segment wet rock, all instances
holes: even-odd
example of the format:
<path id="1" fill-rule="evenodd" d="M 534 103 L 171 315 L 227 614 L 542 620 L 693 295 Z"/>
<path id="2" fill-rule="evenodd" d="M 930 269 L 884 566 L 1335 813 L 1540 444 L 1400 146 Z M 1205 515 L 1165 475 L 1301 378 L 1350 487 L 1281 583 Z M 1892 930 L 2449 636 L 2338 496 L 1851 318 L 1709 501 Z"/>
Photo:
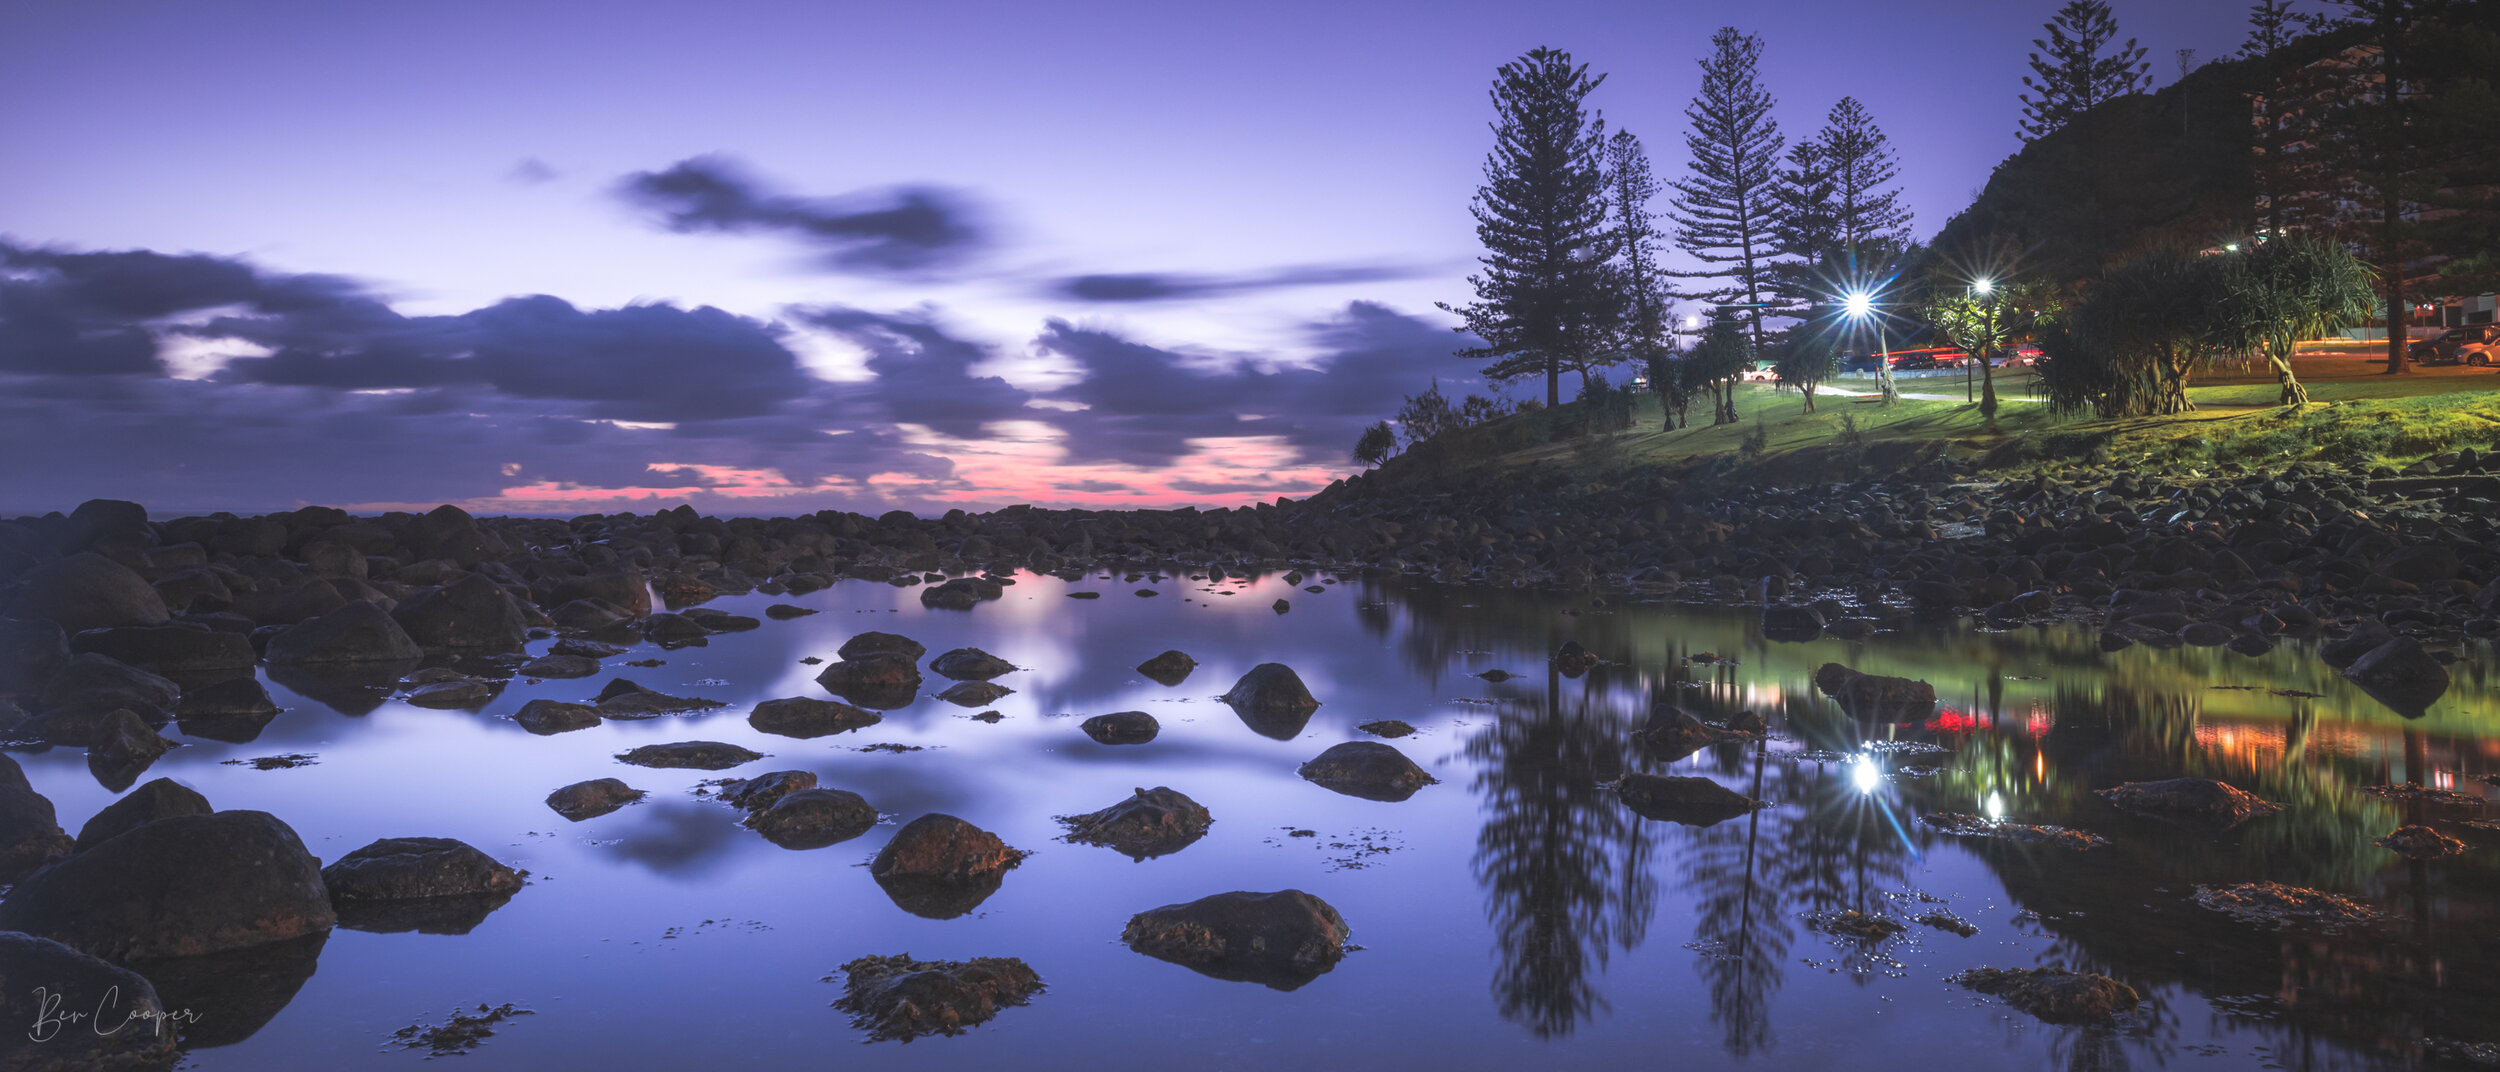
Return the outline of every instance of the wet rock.
<path id="1" fill-rule="evenodd" d="M 1109 847 L 1138 860 L 1167 855 L 1194 843 L 1206 834 L 1212 822 L 1211 814 L 1201 804 L 1168 787 L 1135 790 L 1130 798 L 1095 812 L 1057 818 L 1068 827 L 1067 841 Z"/>
<path id="2" fill-rule="evenodd" d="M 174 1025 L 186 1050 L 231 1045 L 247 1040 L 284 1010 L 313 974 L 331 932 L 325 929 L 296 938 L 195 956 L 132 962 L 130 966 L 150 980 L 167 1009 L 191 1012 L 192 1018 Z"/>
<path id="3" fill-rule="evenodd" d="M 0 1015 L 13 1029 L 0 1032 L 0 1067 L 16 1072 L 138 1072 L 171 1068 L 177 1058 L 177 1035 L 156 989 L 145 977 L 52 940 L 19 933 L 0 933 Z M 73 1012 L 96 1017 L 92 1021 L 69 1023 L 54 1018 Z"/>
<path id="4" fill-rule="evenodd" d="M 1422 787 L 1438 781 L 1393 746 L 1375 742 L 1359 741 L 1336 744 L 1299 767 L 1298 772 L 1304 779 L 1341 794 L 1377 801 L 1396 802 L 1407 800 Z"/>
<path id="5" fill-rule="evenodd" d="M 2134 988 L 2098 973 L 2081 973 L 2049 968 L 2023 969 L 1976 968 L 1953 975 L 1951 980 L 1973 991 L 2000 997 L 2006 1004 L 2052 1024 L 2110 1024 L 2117 1014 L 2134 1010 L 2141 1002 Z"/>
<path id="6" fill-rule="evenodd" d="M 519 602 L 483 573 L 473 573 L 450 584 L 418 594 L 400 603 L 391 614 L 413 641 L 427 649 L 519 651 L 527 637 L 528 617 Z"/>
<path id="7" fill-rule="evenodd" d="M 570 679 L 590 677 L 601 671 L 602 665 L 599 659 L 575 655 L 547 654 L 523 664 L 515 671 L 517 676 L 556 679 Z"/>
<path id="8" fill-rule="evenodd" d="M 1261 711 L 1308 712 L 1320 705 L 1291 667 L 1278 663 L 1264 663 L 1251 668 L 1221 699 L 1235 708 Z"/>
<path id="9" fill-rule="evenodd" d="M 1186 903 L 1161 906 L 1131 917 L 1121 938 L 1134 951 L 1222 980 L 1258 983 L 1283 992 L 1297 989 L 1331 970 L 1342 959 L 1350 930 L 1340 914 L 1323 900 L 1297 889 L 1263 893 L 1242 891 L 1219 894 Z"/>
<path id="10" fill-rule="evenodd" d="M 1177 650 L 1167 650 L 1136 666 L 1136 671 L 1149 680 L 1165 686 L 1177 686 L 1187 679 L 1197 664 L 1192 656 Z"/>
<path id="11" fill-rule="evenodd" d="M 1912 918 L 1913 922 L 1949 932 L 1965 938 L 1975 935 L 1980 928 L 1946 909 L 1937 909 Z"/>
<path id="12" fill-rule="evenodd" d="M 183 815 L 207 815 L 214 810 L 203 795 L 166 777 L 147 782 L 93 815 L 79 832 L 73 850 L 82 852 L 113 837 L 151 821 Z"/>
<path id="13" fill-rule="evenodd" d="M 1565 641 L 1550 658 L 1550 662 L 1564 675 L 1575 677 L 1598 665 L 1603 661 L 1575 639 Z"/>
<path id="14" fill-rule="evenodd" d="M 1816 671 L 1814 679 L 1817 688 L 1838 702 L 1844 711 L 1854 717 L 1890 722 L 1922 721 L 1932 713 L 1936 703 L 1935 691 L 1929 683 L 1900 677 L 1865 674 L 1837 663 L 1825 663 Z"/>
<path id="15" fill-rule="evenodd" d="M 810 739 L 859 729 L 880 722 L 882 716 L 874 711 L 836 701 L 801 697 L 791 697 L 758 703 L 748 719 L 750 726 L 761 732 L 801 739 Z"/>
<path id="16" fill-rule="evenodd" d="M 2331 933 L 2346 926 L 2375 920 L 2377 913 L 2370 907 L 2339 896 L 2312 889 L 2262 882 L 2220 887 L 2198 886 L 2194 899 L 2199 906 L 2228 915 L 2237 921 L 2276 930 L 2296 923 Z"/>
<path id="17" fill-rule="evenodd" d="M 90 747 L 86 758 L 90 770 L 106 788 L 117 792 L 130 786 L 142 772 L 177 745 L 127 709 L 117 709 L 108 716 L 99 739 Z"/>
<path id="18" fill-rule="evenodd" d="M 167 624 L 148 626 L 125 626 L 90 630 L 71 637 L 68 644 L 73 652 L 93 652 L 157 673 L 176 673 L 248 670 L 260 660 L 246 635 L 217 631 L 187 624 Z"/>
<path id="19" fill-rule="evenodd" d="M 191 956 L 296 938 L 332 928 L 336 917 L 317 864 L 291 828 L 268 813 L 240 810 L 159 819 L 110 838 L 19 883 L 0 903 L 0 928 L 53 938 L 89 954 L 117 961 Z"/>
<path id="20" fill-rule="evenodd" d="M 2423 825 L 2407 825 L 2373 841 L 2374 843 L 2410 860 L 2432 860 L 2462 854 L 2466 848 L 2466 843 Z"/>
<path id="21" fill-rule="evenodd" d="M 270 637 L 264 657 L 272 664 L 394 663 L 415 661 L 423 657 L 423 650 L 388 612 L 371 603 L 349 602 L 336 609 L 284 629 Z"/>
<path id="22" fill-rule="evenodd" d="M 1016 670 L 1015 665 L 978 648 L 968 647 L 948 651 L 931 660 L 928 669 L 944 677 L 958 681 L 985 681 Z"/>
<path id="23" fill-rule="evenodd" d="M 901 909 L 927 918 L 946 919 L 968 914 L 1001 886 L 1004 872 L 1020 863 L 1027 853 L 1009 847 L 995 835 L 951 815 L 931 813 L 906 824 L 871 861 L 871 876 Z"/>
<path id="24" fill-rule="evenodd" d="M 529 733 L 544 736 L 590 728 L 601 724 L 602 719 L 597 710 L 588 706 L 542 698 L 531 700 L 512 716 L 515 722 Z"/>
<path id="25" fill-rule="evenodd" d="M 770 772 L 745 779 L 726 780 L 719 785 L 717 799 L 741 810 L 753 811 L 770 806 L 788 794 L 816 787 L 818 778 L 812 772 L 792 770 Z"/>
<path id="26" fill-rule="evenodd" d="M 846 661 L 866 655 L 881 653 L 898 655 L 908 662 L 915 663 L 927 652 L 925 646 L 907 637 L 884 632 L 870 631 L 853 636 L 842 645 L 837 654 Z"/>
<path id="27" fill-rule="evenodd" d="M 648 615 L 653 610 L 648 580 L 638 569 L 597 571 L 583 577 L 568 577 L 557 581 L 543 603 L 548 606 L 558 606 L 578 600 L 595 600 L 614 608 L 624 617 L 640 617 Z"/>
<path id="28" fill-rule="evenodd" d="M 1906 926 L 1891 919 L 1854 910 L 1833 913 L 1810 915 L 1807 919 L 1814 929 L 1828 934 L 1871 942 L 1882 942 L 1907 930 Z"/>
<path id="29" fill-rule="evenodd" d="M 259 681 L 249 676 L 228 679 L 183 691 L 175 707 L 175 713 L 187 723 L 193 719 L 244 718 L 278 714 L 280 710 Z"/>
<path id="30" fill-rule="evenodd" d="M 890 709 L 907 705 L 916 695 L 922 679 L 913 657 L 896 652 L 866 652 L 828 664 L 815 680 L 829 692 L 862 706 Z"/>
<path id="31" fill-rule="evenodd" d="M 711 741 L 688 741 L 641 746 L 619 754 L 615 758 L 628 764 L 653 768 L 720 770 L 761 759 L 763 755 L 733 744 Z"/>
<path id="32" fill-rule="evenodd" d="M 649 689 L 628 679 L 615 678 L 605 686 L 595 699 L 595 708 L 603 718 L 643 718 L 725 707 L 727 703 L 707 698 L 674 696 Z"/>
<path id="33" fill-rule="evenodd" d="M 1291 609 L 1291 605 L 1289 600 L 1280 597 L 1271 604 L 1271 610 L 1275 613 L 1280 615 L 1288 613 Z"/>
<path id="34" fill-rule="evenodd" d="M 2228 828 L 2280 811 L 2281 807 L 2212 779 L 2180 778 L 2156 781 L 2128 783 L 2097 791 L 2097 795 L 2123 810 L 2178 821 Z"/>
<path id="35" fill-rule="evenodd" d="M 0 883 L 16 882 L 52 860 L 71 852 L 74 841 L 60 828 L 53 803 L 32 788 L 21 768 L 12 757 L 0 754 Z"/>
<path id="36" fill-rule="evenodd" d="M 352 851 L 320 872 L 344 925 L 353 926 L 350 909 L 362 903 L 491 895 L 509 895 L 522 887 L 521 874 L 460 840 L 434 837 L 384 838 Z"/>
<path id="37" fill-rule="evenodd" d="M 788 620 L 816 614 L 817 610 L 784 603 L 775 603 L 764 609 L 766 617 L 776 620 Z"/>
<path id="38" fill-rule="evenodd" d="M 2349 634 L 2321 645 L 2319 651 L 2321 660 L 2340 669 L 2348 667 L 2362 656 L 2387 643 L 2393 637 L 2384 624 L 2375 619 L 2365 619 Z"/>
<path id="39" fill-rule="evenodd" d="M 70 636 L 89 629 L 164 624 L 170 615 L 156 589 L 130 568 L 94 552 L 83 552 L 37 565 L 22 576 L 8 610 L 12 617 L 51 620 Z"/>
<path id="40" fill-rule="evenodd" d="M 922 590 L 920 600 L 924 607 L 936 609 L 969 610 L 980 602 L 1000 598 L 1004 591 L 997 582 L 978 577 L 961 577 Z"/>
<path id="41" fill-rule="evenodd" d="M 1159 723 L 1148 713 L 1136 711 L 1126 711 L 1094 716 L 1083 721 L 1079 727 L 1086 735 L 1098 743 L 1108 745 L 1142 744 L 1152 741 L 1159 733 Z"/>
<path id="42" fill-rule="evenodd" d="M 2447 691 L 2451 681 L 2447 668 L 2410 637 L 2391 637 L 2361 655 L 2344 668 L 2343 674 L 2377 699 L 2403 714 L 2419 715 Z"/>
<path id="43" fill-rule="evenodd" d="M 0 695 L 31 693 L 63 668 L 71 658 L 66 635 L 57 624 L 47 620 L 0 617 Z"/>
<path id="44" fill-rule="evenodd" d="M 676 647 L 699 643 L 714 633 L 712 629 L 692 617 L 670 612 L 664 612 L 652 615 L 643 621 L 643 634 L 649 640 L 664 647 Z"/>
<path id="45" fill-rule="evenodd" d="M 1763 608 L 1760 627 L 1766 638 L 1783 641 L 1798 642 L 1813 640 L 1821 634 L 1826 623 L 1821 613 L 1813 607 L 1789 604 L 1777 604 Z"/>
<path id="46" fill-rule="evenodd" d="M 878 811 L 856 793 L 826 788 L 805 788 L 786 793 L 768 806 L 752 811 L 744 822 L 767 840 L 785 849 L 802 850 L 823 847 L 856 838 L 878 824 Z"/>
<path id="47" fill-rule="evenodd" d="M 413 706 L 437 710 L 460 709 L 474 710 L 493 700 L 500 689 L 488 682 L 466 677 L 457 677 L 445 680 L 436 680 L 417 685 L 407 692 L 404 699 Z"/>
<path id="48" fill-rule="evenodd" d="M 1729 738 L 1725 732 L 1702 721 L 1690 712 L 1671 704 L 1653 707 L 1647 722 L 1637 736 L 1637 742 L 1652 761 L 1662 763 L 1673 762 Z"/>
<path id="49" fill-rule="evenodd" d="M 1357 729 L 1385 738 L 1398 738 L 1413 734 L 1416 728 L 1401 720 L 1389 719 L 1370 722 L 1358 725 Z"/>
<path id="50" fill-rule="evenodd" d="M 964 681 L 957 683 L 938 693 L 937 698 L 946 702 L 968 708 L 983 707 L 1014 693 L 1014 689 L 986 681 Z"/>
<path id="51" fill-rule="evenodd" d="M 595 659 L 602 659 L 624 654 L 628 649 L 620 646 L 578 637 L 567 637 L 558 640 L 550 649 L 550 654 Z"/>
<path id="52" fill-rule="evenodd" d="M 169 710 L 177 705 L 182 691 L 173 681 L 100 654 L 82 653 L 72 656 L 65 666 L 50 678 L 35 698 L 35 707 L 47 713 L 67 708 L 103 713 L 122 706 L 151 711 Z"/>
<path id="53" fill-rule="evenodd" d="M 683 610 L 680 614 L 712 633 L 740 632 L 753 630 L 761 627 L 761 621 L 750 616 L 738 615 L 712 608 L 695 607 Z"/>
<path id="54" fill-rule="evenodd" d="M 1747 814 L 1762 804 L 1706 778 L 1665 776 L 1629 771 L 1617 782 L 1617 792 L 1627 808 L 1644 818 L 1700 827 L 1704 827 Z"/>
<path id="55" fill-rule="evenodd" d="M 1514 679 L 1520 676 L 1497 668 L 1478 672 L 1475 676 L 1492 683 L 1499 683 Z"/>
<path id="56" fill-rule="evenodd" d="M 1004 1008 L 1023 1005 L 1044 988 L 1036 972 L 1017 958 L 976 958 L 966 961 L 924 962 L 900 955 L 859 957 L 841 966 L 846 975 L 844 996 L 834 1004 L 852 1017 L 853 1028 L 866 1032 L 870 1041 L 908 1040 L 933 1035 L 959 1035 L 966 1028 L 992 1019 Z"/>
<path id="57" fill-rule="evenodd" d="M 1922 824 L 1947 833 L 1967 837 L 1989 837 L 2031 844 L 2041 844 L 2080 851 L 2107 846 L 2108 838 L 2088 832 L 2050 825 L 2033 825 L 1991 820 L 1977 814 L 1950 812 L 1936 812 L 1918 816 Z"/>
<path id="58" fill-rule="evenodd" d="M 570 784 L 552 792 L 546 799 L 547 806 L 570 821 L 579 822 L 610 813 L 642 799 L 646 794 L 615 778 L 602 778 Z"/>

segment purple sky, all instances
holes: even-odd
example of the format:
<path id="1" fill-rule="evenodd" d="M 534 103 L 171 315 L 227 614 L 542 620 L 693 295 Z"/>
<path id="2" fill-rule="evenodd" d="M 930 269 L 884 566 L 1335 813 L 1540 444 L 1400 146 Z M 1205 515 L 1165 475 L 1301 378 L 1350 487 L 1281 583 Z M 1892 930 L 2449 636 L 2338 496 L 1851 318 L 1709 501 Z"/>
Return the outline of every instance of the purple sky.
<path id="1" fill-rule="evenodd" d="M 1354 433 L 1433 378 L 1475 390 L 1435 301 L 1464 302 L 1476 247 L 1466 211 L 1489 140 L 1486 92 L 1494 67 L 1539 44 L 1563 48 L 1609 76 L 1594 103 L 1646 141 L 1662 179 L 1682 174 L 1682 118 L 1710 32 L 1729 22 L 1767 39 L 1763 74 L 1790 137 L 1810 134 L 1840 95 L 1857 95 L 1896 142 L 1918 234 L 1933 233 L 2013 150 L 2025 53 L 2055 3 L 1021 4 L 48 3 L 0 0 L 0 242 L 17 251 L 0 296 L 0 513 L 65 509 L 90 496 L 129 497 L 169 511 L 460 501 L 482 509 L 579 512 L 673 504 L 740 513 L 1004 504 L 1227 504 L 1309 491 L 1344 471 Z M 2218 59 L 2238 46 L 2244 4 L 2118 2 L 2120 26 L 2152 49 L 2157 85 L 2176 78 L 2175 48 Z M 62 258 L 111 250 L 197 256 L 169 261 Z"/>

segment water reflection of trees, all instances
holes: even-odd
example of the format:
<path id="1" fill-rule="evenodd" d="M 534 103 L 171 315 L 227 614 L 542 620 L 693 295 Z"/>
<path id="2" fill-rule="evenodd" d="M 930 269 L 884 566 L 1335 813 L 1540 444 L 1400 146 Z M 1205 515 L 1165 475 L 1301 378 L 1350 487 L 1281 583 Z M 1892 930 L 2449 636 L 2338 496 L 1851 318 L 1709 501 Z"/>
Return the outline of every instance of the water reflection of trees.
<path id="1" fill-rule="evenodd" d="M 1500 959 L 1492 985 L 1500 1013 L 1543 1037 L 1563 1037 L 1606 1005 L 1595 981 L 1613 950 L 1629 950 L 1641 944 L 1658 894 L 1650 863 L 1658 836 L 1600 786 L 1621 776 L 1625 743 L 1636 724 L 1619 697 L 1548 674 L 1544 696 L 1537 702 L 1505 706 L 1497 720 L 1467 742 L 1466 751 L 1478 768 L 1474 783 L 1486 816 L 1473 866 L 1486 891 Z"/>

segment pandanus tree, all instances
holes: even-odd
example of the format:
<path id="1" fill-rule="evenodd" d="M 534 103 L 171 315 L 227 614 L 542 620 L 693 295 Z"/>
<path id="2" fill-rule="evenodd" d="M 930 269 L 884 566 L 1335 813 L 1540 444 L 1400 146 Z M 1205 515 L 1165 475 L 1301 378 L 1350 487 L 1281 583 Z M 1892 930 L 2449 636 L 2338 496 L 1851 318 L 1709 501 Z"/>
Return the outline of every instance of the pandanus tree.
<path id="1" fill-rule="evenodd" d="M 2288 362 L 2298 342 L 2354 324 L 2376 312 L 2375 273 L 2341 244 L 2326 239 L 2295 235 L 2247 245 L 2218 257 L 2221 299 L 2213 308 L 2215 337 L 2232 348 L 2264 354 L 2279 381 L 2282 406 L 2305 405 L 2309 397 Z"/>
<path id="2" fill-rule="evenodd" d="M 2061 320 L 2038 333 L 2041 346 L 2049 358 L 2040 371 L 2051 405 L 2069 409 L 2089 407 L 2106 417 L 2176 414 L 2193 408 L 2185 392 L 2190 376 L 2224 352 L 2225 338 L 2216 325 L 2223 300 L 2223 265 L 2212 257 L 2178 247 L 2154 247 L 2116 263 L 2095 280 Z"/>
<path id="3" fill-rule="evenodd" d="M 1999 403 L 1993 384 L 1993 363 L 2019 343 L 2029 340 L 2050 315 L 2046 290 L 2036 284 L 1982 275 L 1967 280 L 1941 279 L 1921 307 L 1921 316 L 1948 341 L 1978 362 L 1981 376 L 1980 413 L 1993 432 Z"/>

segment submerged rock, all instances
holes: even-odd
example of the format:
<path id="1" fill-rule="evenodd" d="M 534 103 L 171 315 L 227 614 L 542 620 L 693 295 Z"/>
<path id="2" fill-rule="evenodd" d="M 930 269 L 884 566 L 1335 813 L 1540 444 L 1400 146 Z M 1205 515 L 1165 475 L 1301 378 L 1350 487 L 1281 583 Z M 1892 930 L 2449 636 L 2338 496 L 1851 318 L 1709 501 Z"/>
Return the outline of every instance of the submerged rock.
<path id="1" fill-rule="evenodd" d="M 1385 738 L 1398 738 L 1413 734 L 1416 728 L 1402 720 L 1388 719 L 1370 722 L 1359 725 L 1357 729 Z"/>
<path id="2" fill-rule="evenodd" d="M 1377 742 L 1359 741 L 1336 744 L 1297 769 L 1302 778 L 1341 794 L 1383 802 L 1398 802 L 1411 798 L 1420 788 L 1438 781 L 1393 746 Z"/>
<path id="3" fill-rule="evenodd" d="M 2049 968 L 2023 969 L 1976 968 L 1952 976 L 1951 980 L 1969 989 L 2001 998 L 2007 1004 L 2052 1024 L 2109 1024 L 2118 1013 L 2134 1010 L 2141 1001 L 2134 988 L 2098 973 L 2081 973 Z"/>
<path id="4" fill-rule="evenodd" d="M 2219 887 L 2198 886 L 2194 899 L 2199 906 L 2228 915 L 2241 922 L 2276 930 L 2294 924 L 2305 924 L 2330 933 L 2349 925 L 2367 922 L 2378 917 L 2375 909 L 2346 898 L 2312 889 L 2262 882 Z"/>
<path id="5" fill-rule="evenodd" d="M 2395 636 L 2367 650 L 2342 670 L 2343 674 L 2375 698 L 2406 716 L 2420 716 L 2450 688 L 2450 675 L 2446 667 L 2411 637 Z"/>
<path id="6" fill-rule="evenodd" d="M 674 696 L 646 688 L 628 679 L 616 678 L 606 685 L 594 700 L 598 713 L 605 718 L 652 717 L 725 707 L 725 702 L 707 698 Z"/>
<path id="7" fill-rule="evenodd" d="M 1206 808 L 1180 792 L 1161 786 L 1151 789 L 1136 789 L 1131 797 L 1095 812 L 1058 818 L 1068 828 L 1067 841 L 1110 847 L 1139 861 L 1176 852 L 1205 836 L 1213 820 Z"/>
<path id="8" fill-rule="evenodd" d="M 2467 849 L 2464 842 L 2422 825 L 2407 825 L 2373 841 L 2377 844 L 2411 860 L 2432 860 L 2461 854 Z"/>
<path id="9" fill-rule="evenodd" d="M 599 726 L 602 721 L 600 713 L 592 707 L 542 698 L 529 701 L 511 717 L 527 732 L 537 735 L 551 735 Z"/>
<path id="10" fill-rule="evenodd" d="M 1617 792 L 1627 808 L 1643 818 L 1704 827 L 1747 814 L 1763 804 L 1707 778 L 1663 776 L 1630 771 L 1617 782 Z"/>
<path id="11" fill-rule="evenodd" d="M 847 791 L 822 788 L 807 788 L 785 793 L 768 806 L 752 811 L 744 822 L 776 846 L 794 850 L 819 848 L 855 838 L 875 827 L 879 818 L 877 810 L 859 795 Z"/>
<path id="12" fill-rule="evenodd" d="M 2185 777 L 2147 782 L 2134 782 L 2096 791 L 2099 796 L 2123 810 L 2171 820 L 2229 828 L 2279 811 L 2281 807 L 2212 779 Z"/>
<path id="13" fill-rule="evenodd" d="M 987 681 L 961 681 L 938 693 L 937 698 L 946 702 L 969 708 L 986 706 L 1012 693 L 1016 690 Z"/>
<path id="14" fill-rule="evenodd" d="M 730 779 L 719 784 L 717 799 L 739 809 L 751 811 L 769 807 L 785 795 L 816 787 L 818 779 L 814 772 L 791 770 L 770 772 L 745 779 Z"/>
<path id="15" fill-rule="evenodd" d="M 750 726 L 761 732 L 801 739 L 810 739 L 855 730 L 880 723 L 882 716 L 876 712 L 836 701 L 803 697 L 792 697 L 765 701 L 757 704 L 748 719 Z"/>
<path id="16" fill-rule="evenodd" d="M 1702 721 L 1692 713 L 1674 705 L 1662 705 L 1653 708 L 1646 723 L 1637 735 L 1636 740 L 1645 755 L 1654 762 L 1669 763 L 1689 756 L 1705 747 L 1729 739 L 1727 733 Z"/>
<path id="17" fill-rule="evenodd" d="M 2109 845 L 2109 839 L 2088 832 L 2050 825 L 2032 825 L 1993 820 L 1975 814 L 1952 812 L 1936 812 L 1918 816 L 1921 823 L 1944 832 L 1964 837 L 1990 837 L 2032 844 L 2041 844 L 2081 851 Z"/>
<path id="18" fill-rule="evenodd" d="M 1937 699 L 1933 687 L 1927 682 L 1898 677 L 1865 674 L 1837 663 L 1825 663 L 1817 670 L 1814 677 L 1816 687 L 1839 703 L 1843 710 L 1853 717 L 1892 722 L 1924 720 L 1934 709 Z"/>
<path id="19" fill-rule="evenodd" d="M 317 863 L 291 828 L 275 817 L 256 810 L 160 818 L 108 839 L 19 883 L 0 904 L 0 928 L 53 938 L 89 954 L 116 961 L 184 957 L 286 940 L 329 930 L 337 920 Z"/>
<path id="20" fill-rule="evenodd" d="M 546 799 L 547 806 L 570 821 L 579 822 L 610 813 L 644 798 L 645 792 L 631 787 L 621 780 L 614 778 L 601 778 L 570 784 L 552 792 Z"/>
<path id="21" fill-rule="evenodd" d="M 1084 720 L 1079 728 L 1097 743 L 1108 745 L 1142 744 L 1152 741 L 1159 733 L 1159 723 L 1148 713 L 1136 711 L 1127 711 L 1094 716 Z"/>
<path id="22" fill-rule="evenodd" d="M 1187 967 L 1215 979 L 1258 983 L 1284 992 L 1297 989 L 1331 970 L 1342 959 L 1350 930 L 1340 914 L 1323 900 L 1297 889 L 1264 893 L 1236 891 L 1152 909 L 1131 917 L 1121 938 L 1133 951 Z"/>
<path id="23" fill-rule="evenodd" d="M 1192 656 L 1177 650 L 1167 650 L 1138 665 L 1135 669 L 1146 678 L 1167 687 L 1179 685 L 1190 676 L 1197 664 Z"/>
<path id="24" fill-rule="evenodd" d="M 985 681 L 1014 671 L 1018 668 L 1013 664 L 978 648 L 968 647 L 948 651 L 931 660 L 928 669 L 944 677 L 958 681 Z"/>
<path id="25" fill-rule="evenodd" d="M 1827 934 L 1873 942 L 1881 942 L 1906 931 L 1906 926 L 1891 919 L 1854 910 L 1809 916 L 1809 922 L 1815 929 Z"/>
<path id="26" fill-rule="evenodd" d="M 720 770 L 763 758 L 762 754 L 728 743 L 709 741 L 689 741 L 641 746 L 615 756 L 619 761 L 638 766 L 661 768 Z"/>
<path id="27" fill-rule="evenodd" d="M 585 656 L 551 653 L 524 663 L 515 672 L 518 676 L 554 679 L 573 679 L 593 676 L 603 669 L 599 659 Z"/>
<path id="28" fill-rule="evenodd" d="M 994 1017 L 1004 1008 L 1025 1004 L 1044 988 L 1036 972 L 1017 958 L 976 958 L 965 961 L 922 962 L 900 955 L 859 957 L 841 966 L 846 976 L 844 996 L 834 1004 L 852 1017 L 853 1028 L 866 1032 L 871 1041 L 907 1040 L 932 1035 L 954 1035 Z"/>

